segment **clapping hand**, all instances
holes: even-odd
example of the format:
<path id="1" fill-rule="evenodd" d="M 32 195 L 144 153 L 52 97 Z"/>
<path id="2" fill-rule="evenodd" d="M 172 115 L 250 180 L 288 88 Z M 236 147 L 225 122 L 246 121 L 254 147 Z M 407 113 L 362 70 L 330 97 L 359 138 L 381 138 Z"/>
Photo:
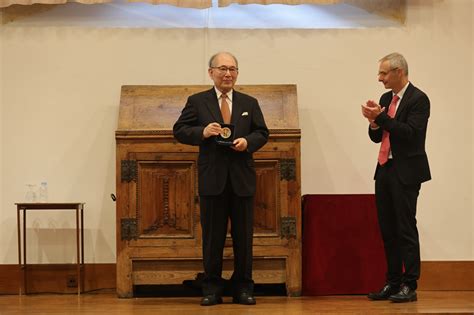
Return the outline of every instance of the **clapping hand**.
<path id="1" fill-rule="evenodd" d="M 373 100 L 368 100 L 365 105 L 361 105 L 361 107 L 362 115 L 366 118 L 367 118 L 372 127 L 377 127 L 377 126 L 374 122 L 374 121 L 379 114 L 385 111 L 385 108 L 383 108 Z"/>

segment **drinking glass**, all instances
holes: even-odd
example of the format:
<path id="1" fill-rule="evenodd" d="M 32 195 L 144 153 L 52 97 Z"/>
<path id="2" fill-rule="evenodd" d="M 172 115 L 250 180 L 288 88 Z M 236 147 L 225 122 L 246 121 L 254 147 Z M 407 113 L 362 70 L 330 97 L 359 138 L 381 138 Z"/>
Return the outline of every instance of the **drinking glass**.
<path id="1" fill-rule="evenodd" d="M 37 185 L 31 184 L 27 184 L 28 189 L 25 196 L 26 201 L 29 202 L 33 203 L 37 201 L 36 186 Z"/>

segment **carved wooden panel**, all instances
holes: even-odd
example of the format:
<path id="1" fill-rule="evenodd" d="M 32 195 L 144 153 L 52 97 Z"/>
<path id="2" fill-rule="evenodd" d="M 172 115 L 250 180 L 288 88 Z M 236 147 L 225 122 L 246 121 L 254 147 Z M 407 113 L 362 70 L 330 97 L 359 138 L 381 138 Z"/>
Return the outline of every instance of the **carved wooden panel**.
<path id="1" fill-rule="evenodd" d="M 193 164 L 189 162 L 172 162 L 150 161 L 143 161 L 138 164 L 138 217 L 140 237 L 153 237 L 157 238 L 176 237 L 193 237 L 193 212 L 194 201 Z"/>
<path id="2" fill-rule="evenodd" d="M 280 216 L 280 209 L 279 200 L 280 196 L 278 168 L 278 160 L 257 160 L 255 165 L 257 176 L 257 189 L 255 197 L 254 214 L 254 234 L 256 237 L 265 236 L 276 236 L 279 234 L 278 227 L 278 219 Z"/>

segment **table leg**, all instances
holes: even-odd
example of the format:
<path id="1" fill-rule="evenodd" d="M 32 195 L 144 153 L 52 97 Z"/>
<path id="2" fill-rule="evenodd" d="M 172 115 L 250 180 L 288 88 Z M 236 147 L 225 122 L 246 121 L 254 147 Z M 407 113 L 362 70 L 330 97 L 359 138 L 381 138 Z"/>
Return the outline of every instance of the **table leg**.
<path id="1" fill-rule="evenodd" d="M 17 228 L 18 248 L 18 267 L 19 265 L 18 273 L 20 277 L 19 286 L 19 294 L 20 296 L 23 292 L 22 283 L 23 283 L 22 272 L 22 260 L 21 249 L 22 251 L 21 244 L 21 230 L 20 217 L 20 213 L 21 211 L 19 206 L 17 206 Z"/>
<path id="2" fill-rule="evenodd" d="M 80 213 L 81 217 L 81 224 L 80 228 L 81 238 L 81 252 L 80 250 L 81 256 L 81 277 L 80 282 L 81 280 L 81 287 L 83 291 L 84 289 L 84 244 L 84 205 L 81 205 L 81 209 Z"/>
<path id="3" fill-rule="evenodd" d="M 23 291 L 26 296 L 27 292 L 27 265 L 26 248 L 26 244 L 27 232 L 26 230 L 27 210 L 25 207 L 23 210 L 23 287 Z"/>
<path id="4" fill-rule="evenodd" d="M 79 205 L 76 209 L 76 243 L 77 259 L 77 263 L 76 267 L 77 271 L 77 278 L 78 294 L 79 296 L 81 289 L 81 280 L 80 265 L 81 261 L 80 252 L 80 243 L 79 228 L 80 230 L 79 221 Z"/>
<path id="5" fill-rule="evenodd" d="M 81 217 L 81 230 L 80 228 L 81 234 L 81 254 L 82 252 L 81 258 L 81 262 L 83 266 L 84 264 L 84 223 L 83 206 L 81 206 L 81 213 L 80 211 Z"/>

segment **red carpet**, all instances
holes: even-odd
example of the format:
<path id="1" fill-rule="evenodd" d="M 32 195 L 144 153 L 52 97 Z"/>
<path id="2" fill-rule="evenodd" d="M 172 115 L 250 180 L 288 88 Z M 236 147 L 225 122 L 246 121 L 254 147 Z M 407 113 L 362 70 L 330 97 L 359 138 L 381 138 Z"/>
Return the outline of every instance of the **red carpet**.
<path id="1" fill-rule="evenodd" d="M 302 253 L 303 295 L 359 294 L 364 294 L 381 288 L 384 283 L 386 268 L 383 245 L 377 221 L 374 195 L 304 195 L 303 200 L 303 244 Z"/>

